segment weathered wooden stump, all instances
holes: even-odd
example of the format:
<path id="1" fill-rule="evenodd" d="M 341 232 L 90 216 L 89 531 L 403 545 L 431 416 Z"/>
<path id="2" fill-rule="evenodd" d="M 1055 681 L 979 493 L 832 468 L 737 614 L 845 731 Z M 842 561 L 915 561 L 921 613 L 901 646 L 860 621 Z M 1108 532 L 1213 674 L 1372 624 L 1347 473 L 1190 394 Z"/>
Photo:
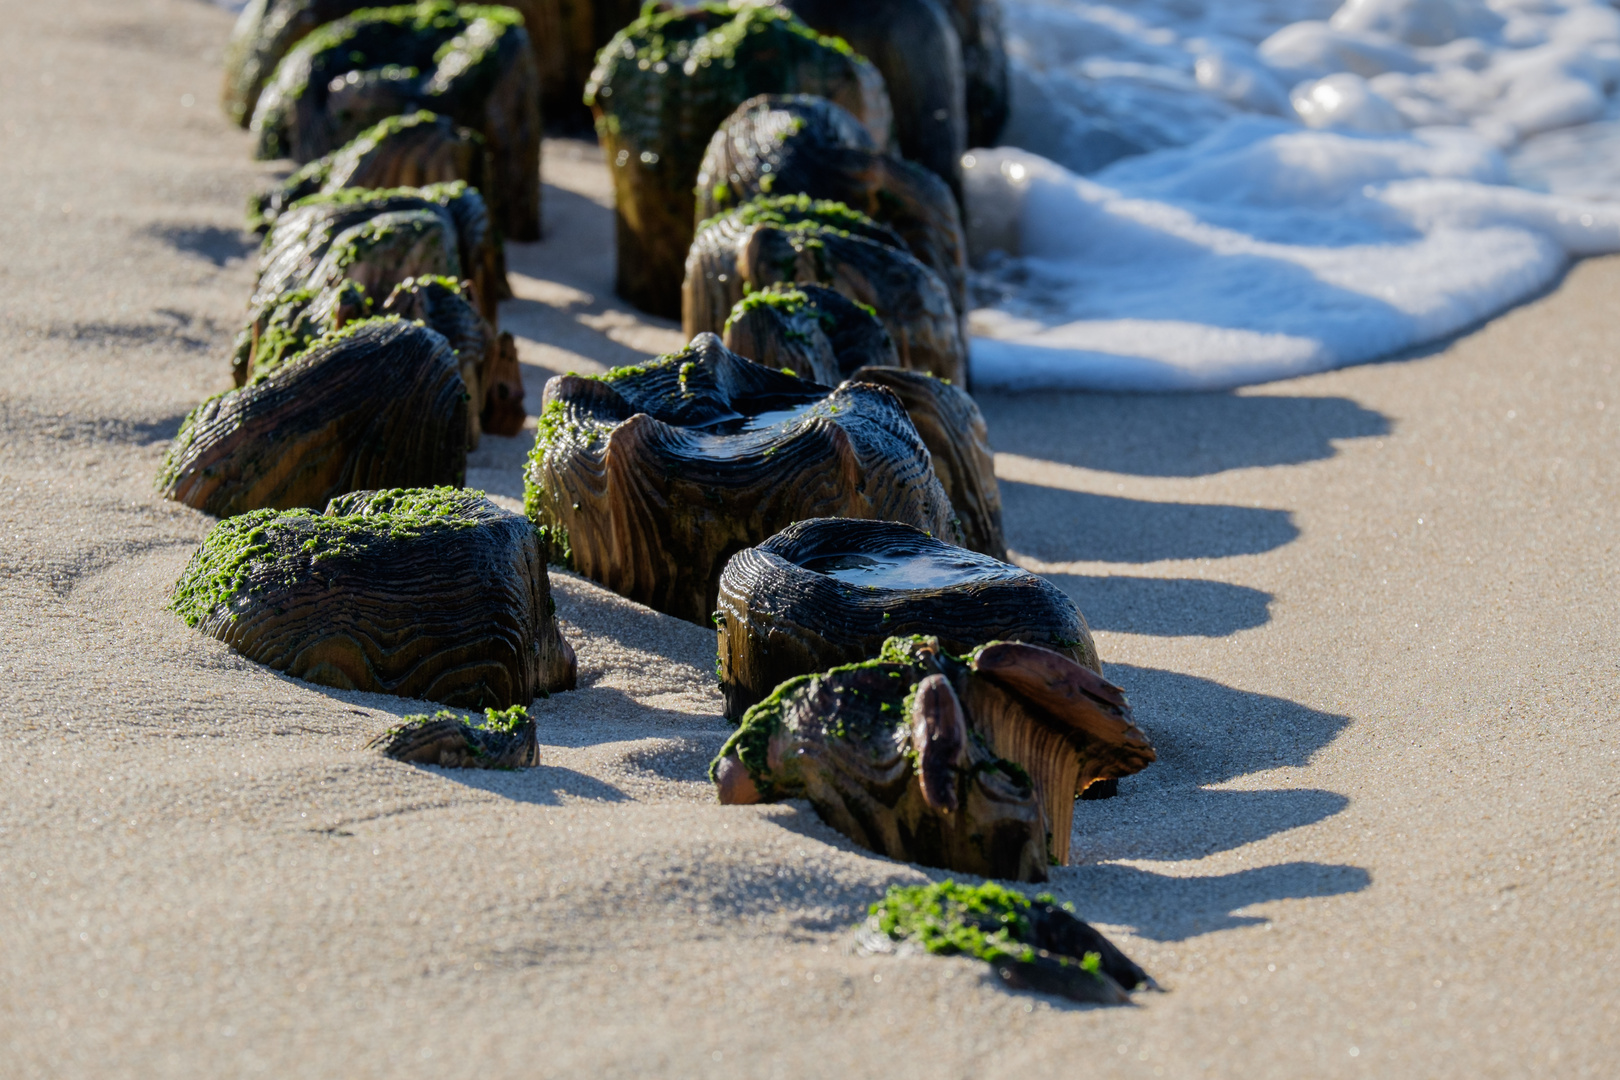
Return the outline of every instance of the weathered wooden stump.
<path id="1" fill-rule="evenodd" d="M 945 283 L 898 242 L 883 242 L 894 235 L 869 218 L 841 204 L 817 201 L 799 195 L 757 199 L 707 222 L 694 239 L 688 255 L 682 293 L 683 330 L 688 333 L 721 332 L 735 305 L 751 292 L 777 283 L 821 284 L 873 309 L 893 340 L 901 367 L 926 372 L 965 386 L 968 360 L 956 312 Z"/>
<path id="2" fill-rule="evenodd" d="M 965 81 L 968 148 L 997 146 L 1009 114 L 1010 104 L 1008 70 L 999 3 L 995 0 L 941 0 L 955 26 L 961 46 Z"/>
<path id="3" fill-rule="evenodd" d="M 722 340 L 728 349 L 765 366 L 785 370 L 827 385 L 834 385 L 865 366 L 897 367 L 899 360 L 892 340 L 875 314 L 834 290 L 818 285 L 791 285 L 778 283 L 750 293 L 736 304 L 726 319 Z"/>
<path id="4" fill-rule="evenodd" d="M 516 769 L 540 765 L 540 759 L 535 722 L 522 705 L 515 705 L 501 712 L 488 707 L 480 720 L 443 709 L 434 715 L 419 714 L 402 717 L 401 723 L 371 739 L 366 746 L 398 761 L 451 768 Z"/>
<path id="5" fill-rule="evenodd" d="M 521 15 L 508 8 L 484 5 L 456 5 L 439 0 L 406 7 L 367 9 L 325 25 L 307 36 L 286 55 L 257 101 L 252 122 L 259 158 L 289 157 L 304 163 L 334 151 L 385 118 L 426 109 L 480 132 L 493 160 L 489 186 L 500 191 L 501 230 L 512 240 L 536 240 L 540 234 L 540 127 L 538 76 Z"/>
<path id="6" fill-rule="evenodd" d="M 342 493 L 373 488 L 460 485 L 465 477 L 469 395 L 459 374 L 457 356 L 442 334 L 396 319 L 363 319 L 325 338 L 248 385 L 208 399 L 189 414 L 170 447 L 156 482 L 164 496 L 222 518 L 264 508 L 319 507 Z"/>
<path id="7" fill-rule="evenodd" d="M 1047 859 L 1067 865 L 1075 797 L 1088 785 L 1141 771 L 1156 755 L 1118 688 L 1066 656 L 1029 643 L 995 642 L 954 658 L 933 637 L 889 638 L 878 658 L 787 681 L 747 712 L 710 771 L 724 803 L 806 797 L 827 823 L 872 850 L 897 858 L 993 877 L 1044 881 Z M 1004 796 L 975 809 L 973 783 L 989 768 L 1007 782 Z"/>
<path id="8" fill-rule="evenodd" d="M 1008 558 L 1002 524 L 1002 508 L 987 427 L 980 409 L 963 389 L 926 374 L 890 366 L 862 367 L 849 377 L 854 381 L 885 386 L 899 398 L 931 455 L 933 467 L 955 510 L 963 546 L 1002 561 Z"/>
<path id="9" fill-rule="evenodd" d="M 459 371 L 470 398 L 468 413 L 468 450 L 476 448 L 483 432 L 482 418 L 490 413 L 495 394 L 496 367 L 500 359 L 500 347 L 495 330 L 464 297 L 461 284 L 450 278 L 422 277 L 405 280 L 391 292 L 378 309 L 381 315 L 395 315 L 409 322 L 419 322 L 443 335 L 456 353 Z"/>
<path id="10" fill-rule="evenodd" d="M 947 286 L 958 315 L 966 312 L 966 246 L 960 208 L 945 183 L 926 169 L 877 150 L 869 134 L 846 110 L 824 99 L 806 95 L 762 95 L 747 101 L 726 119 L 708 144 L 697 179 L 696 212 L 700 223 L 763 196 L 800 194 L 849 206 L 892 230 L 915 256 L 936 273 Z"/>
<path id="11" fill-rule="evenodd" d="M 481 195 L 461 182 L 417 188 L 370 190 L 347 189 L 307 197 L 279 215 L 262 248 L 255 291 L 249 301 L 249 322 L 237 339 L 231 360 L 236 384 L 243 385 L 260 362 L 261 344 L 278 319 L 284 324 L 307 309 L 324 314 L 340 298 L 350 306 L 336 324 L 322 323 L 324 330 L 336 329 L 349 319 L 361 317 L 402 282 L 413 277 L 446 277 L 469 280 L 468 299 L 492 325 L 499 301 L 510 296 L 501 246 L 491 227 Z M 362 286 L 358 295 L 348 287 L 351 283 Z M 324 304 L 312 303 L 323 295 L 329 298 Z"/>
<path id="12" fill-rule="evenodd" d="M 1101 670 L 1088 626 L 1070 599 L 1044 579 L 1013 565 L 946 543 L 906 525 L 882 521 L 815 519 L 797 522 L 761 544 L 732 555 L 720 577 L 717 605 L 719 672 L 726 716 L 734 721 L 785 680 L 873 657 L 888 637 L 922 634 L 938 638 L 944 648 L 958 655 L 991 640 L 1022 640 L 1041 644 L 1096 670 Z"/>
<path id="13" fill-rule="evenodd" d="M 962 47 L 952 20 L 935 0 L 883 0 L 879 4 L 859 0 L 782 0 L 782 4 L 815 30 L 845 40 L 856 52 L 870 60 L 881 71 L 894 115 L 895 136 L 900 154 L 943 179 L 959 203 L 962 195 L 961 157 L 967 148 L 966 89 L 964 79 Z"/>
<path id="14" fill-rule="evenodd" d="M 819 36 L 780 7 L 700 3 L 670 10 L 650 6 L 603 49 L 586 94 L 614 180 L 616 201 L 617 291 L 627 300 L 650 313 L 673 317 L 679 312 L 682 269 L 694 227 L 693 189 L 704 150 L 716 129 L 739 104 L 760 93 L 815 93 L 841 104 L 869 129 L 879 149 L 887 149 L 892 119 L 879 72 L 840 41 Z"/>
<path id="15" fill-rule="evenodd" d="M 262 510 L 217 523 L 171 592 L 170 607 L 191 626 L 217 638 L 255 662 L 320 685 L 426 699 L 464 707 L 505 709 L 575 684 L 575 656 L 557 629 L 544 561 L 531 523 L 474 492 L 439 488 L 355 492 L 330 503 L 324 512 Z"/>
<path id="16" fill-rule="evenodd" d="M 871 906 L 868 918 L 856 933 L 857 949 L 867 954 L 920 952 L 941 955 L 964 955 L 986 961 L 1007 986 L 1098 1004 L 1125 1004 L 1130 990 L 1159 988 L 1147 973 L 1092 927 L 1058 905 L 1049 893 L 1030 898 L 991 882 L 973 887 L 949 881 L 921 886 L 890 886 L 883 900 Z"/>
<path id="17" fill-rule="evenodd" d="M 800 519 L 830 516 L 893 520 L 954 538 L 949 502 L 928 464 L 926 449 L 893 394 L 881 387 L 853 384 L 834 390 L 747 361 L 726 350 L 713 335 L 702 335 L 684 351 L 637 368 L 620 369 L 595 379 L 559 375 L 547 384 L 537 440 L 526 475 L 526 507 L 551 544 L 551 557 L 629 598 L 690 621 L 708 625 L 726 559 Z"/>
<path id="18" fill-rule="evenodd" d="M 343 147 L 300 168 L 283 181 L 255 198 L 250 208 L 249 227 L 256 232 L 266 232 L 279 215 L 301 199 L 347 189 L 372 190 L 417 187 L 461 181 L 489 197 L 498 198 L 499 193 L 487 187 L 492 167 L 484 140 L 477 132 L 425 110 L 386 119 L 361 133 Z"/>

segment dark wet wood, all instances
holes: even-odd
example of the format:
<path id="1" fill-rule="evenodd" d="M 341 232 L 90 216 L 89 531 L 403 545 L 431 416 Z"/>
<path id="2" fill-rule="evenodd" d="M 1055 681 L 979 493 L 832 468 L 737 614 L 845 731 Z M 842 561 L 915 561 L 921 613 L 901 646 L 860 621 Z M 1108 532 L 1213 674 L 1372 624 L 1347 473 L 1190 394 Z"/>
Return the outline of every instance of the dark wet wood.
<path id="1" fill-rule="evenodd" d="M 889 334 L 877 317 L 835 290 L 819 285 L 778 283 L 754 292 L 735 305 L 726 321 L 722 339 L 727 348 L 748 359 L 779 370 L 788 370 L 826 385 L 835 385 L 861 368 L 869 366 L 898 367 L 899 358 Z"/>
<path id="2" fill-rule="evenodd" d="M 864 236 L 848 228 L 851 223 L 825 211 L 826 203 L 795 207 L 791 196 L 750 203 L 710 221 L 695 238 L 688 255 L 682 294 L 683 329 L 688 333 L 721 332 L 733 308 L 748 292 L 778 283 L 823 285 L 873 309 L 895 344 L 900 366 L 966 385 L 968 355 L 948 289 L 936 274 L 902 247 L 870 238 L 881 227 L 867 219 Z M 847 220 L 851 211 L 840 205 L 841 216 Z"/>
<path id="3" fill-rule="evenodd" d="M 881 71 L 894 115 L 896 140 L 902 157 L 923 166 L 945 181 L 959 203 L 962 195 L 961 156 L 967 148 L 966 94 L 961 43 L 952 20 L 935 0 L 782 0 L 785 6 L 818 31 L 842 38 Z"/>
<path id="4" fill-rule="evenodd" d="M 467 5 L 419 27 L 414 21 L 414 9 L 369 9 L 339 20 L 291 49 L 259 96 L 252 121 L 259 158 L 289 157 L 306 163 L 336 150 L 373 125 L 394 116 L 426 109 L 480 132 L 493 161 L 489 185 L 500 192 L 501 229 L 510 240 L 536 240 L 540 234 L 539 162 L 541 131 L 538 72 L 524 27 L 486 16 L 481 8 Z"/>
<path id="5" fill-rule="evenodd" d="M 716 6 L 650 12 L 620 33 L 603 51 L 587 95 L 614 183 L 616 203 L 617 293 L 638 307 L 664 317 L 679 315 L 682 271 L 694 228 L 694 188 L 705 148 L 717 128 L 738 105 L 760 93 L 813 93 L 842 105 L 872 132 L 880 148 L 887 148 L 892 119 L 881 76 L 869 62 L 822 41 L 778 8 L 756 6 L 734 13 Z M 707 56 L 704 52 L 729 35 L 739 37 L 731 56 Z"/>
<path id="6" fill-rule="evenodd" d="M 956 29 L 962 50 L 965 87 L 968 148 L 997 146 L 1009 115 L 1010 103 L 1008 68 L 1000 8 L 997 0 L 941 0 Z"/>
<path id="7" fill-rule="evenodd" d="M 935 651 L 917 650 L 894 662 L 879 662 L 817 674 L 783 688 L 781 698 L 752 712 L 715 765 L 716 776 L 735 775 L 739 766 L 747 771 L 755 798 L 767 801 L 804 797 L 826 823 L 866 849 L 895 859 L 1006 880 L 1046 881 L 1046 829 L 1037 793 L 1017 771 L 987 752 L 981 741 L 966 737 L 957 753 L 929 765 L 938 769 L 930 784 L 951 790 L 957 806 L 949 811 L 929 802 L 917 764 L 929 751 L 914 742 L 917 729 L 906 701 L 930 677 L 955 667 Z M 750 791 L 735 778 L 720 794 Z"/>
<path id="8" fill-rule="evenodd" d="M 843 203 L 891 229 L 913 254 L 944 281 L 959 315 L 966 310 L 966 242 L 959 206 L 945 182 L 924 168 L 880 151 L 862 125 L 844 109 L 824 99 L 806 96 L 763 95 L 742 104 L 724 123 L 709 142 L 697 180 L 697 216 L 700 222 L 764 195 L 800 194 Z"/>
<path id="9" fill-rule="evenodd" d="M 494 168 L 485 142 L 477 132 L 425 110 L 392 118 L 362 132 L 342 148 L 305 165 L 258 197 L 249 228 L 261 233 L 268 230 L 278 216 L 303 197 L 349 189 L 390 189 L 462 181 L 486 195 L 486 200 L 499 198 L 500 192 L 488 184 Z"/>
<path id="10" fill-rule="evenodd" d="M 515 340 L 510 332 L 501 332 L 496 340 L 492 363 L 487 379 L 481 421 L 483 430 L 499 436 L 514 437 L 522 432 L 527 416 L 524 406 L 525 390 Z"/>
<path id="11" fill-rule="evenodd" d="M 386 756 L 407 763 L 439 766 L 446 768 L 517 769 L 540 765 L 535 721 L 526 719 L 509 731 L 493 730 L 468 722 L 471 718 L 458 717 L 447 712 L 434 716 L 407 717 L 404 724 L 385 732 L 368 742 L 367 748 L 378 750 Z"/>
<path id="12" fill-rule="evenodd" d="M 743 360 L 706 334 L 681 353 L 597 380 L 563 375 L 547 383 L 537 444 L 527 475 L 529 512 L 551 540 L 552 557 L 627 597 L 690 621 L 709 625 L 722 570 L 732 553 L 760 543 L 792 522 L 818 515 L 893 520 L 954 537 L 948 500 L 928 465 L 926 450 L 893 394 L 877 386 L 851 385 L 834 390 Z M 754 416 L 775 412 L 753 430 Z"/>
<path id="13" fill-rule="evenodd" d="M 734 721 L 786 679 L 872 658 L 889 636 L 919 634 L 937 637 L 948 651 L 960 654 L 994 639 L 1040 642 L 1086 665 L 1097 666 L 1096 651 L 1084 619 L 1067 596 L 1040 577 L 1015 566 L 944 543 L 907 526 L 885 522 L 823 519 L 797 522 L 757 546 L 740 551 L 729 560 L 720 579 L 717 604 L 721 687 L 727 716 Z M 902 560 L 939 580 L 939 584 L 903 589 L 875 574 L 870 585 L 848 580 L 862 575 L 846 570 L 843 581 L 827 572 L 836 567 L 856 567 L 864 561 Z"/>
<path id="14" fill-rule="evenodd" d="M 451 509 L 426 518 L 389 512 L 421 492 L 366 491 L 333 502 L 323 514 L 300 512 L 255 515 L 241 524 L 222 522 L 215 530 L 248 528 L 257 550 L 235 588 L 200 619 L 196 628 L 225 642 L 248 659 L 304 680 L 341 689 L 385 693 L 466 707 L 503 709 L 575 685 L 575 655 L 557 630 L 546 569 L 532 526 L 521 516 L 499 508 L 476 492 L 428 492 Z M 211 573 L 218 549 L 205 543 L 176 589 Z"/>
<path id="15" fill-rule="evenodd" d="M 167 455 L 157 484 L 163 495 L 220 517 L 262 508 L 320 507 L 336 496 L 361 489 L 462 484 L 465 477 L 468 393 L 459 375 L 457 357 L 442 334 L 403 321 L 378 321 L 358 325 L 334 343 L 316 346 L 248 386 L 208 399 L 188 416 Z"/>
<path id="16" fill-rule="evenodd" d="M 894 367 L 864 367 L 851 374 L 852 380 L 885 386 L 901 400 L 931 455 L 933 466 L 955 509 L 963 546 L 998 559 L 1007 559 L 1002 522 L 1002 507 L 986 425 L 980 410 L 966 391 L 931 376 Z"/>

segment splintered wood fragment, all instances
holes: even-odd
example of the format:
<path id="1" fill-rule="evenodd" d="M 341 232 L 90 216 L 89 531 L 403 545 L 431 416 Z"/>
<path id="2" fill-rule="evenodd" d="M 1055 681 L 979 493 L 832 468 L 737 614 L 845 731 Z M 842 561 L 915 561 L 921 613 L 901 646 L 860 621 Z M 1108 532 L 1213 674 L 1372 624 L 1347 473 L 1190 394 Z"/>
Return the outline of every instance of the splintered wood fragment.
<path id="1" fill-rule="evenodd" d="M 941 653 L 936 642 L 892 640 L 880 658 L 793 680 L 748 712 L 710 770 L 723 803 L 805 798 L 825 822 L 865 848 L 892 858 L 1002 879 L 1040 881 L 1046 878 L 1048 836 L 1037 793 L 1022 770 L 988 751 L 982 739 L 972 739 L 947 681 L 966 675 L 964 666 Z"/>

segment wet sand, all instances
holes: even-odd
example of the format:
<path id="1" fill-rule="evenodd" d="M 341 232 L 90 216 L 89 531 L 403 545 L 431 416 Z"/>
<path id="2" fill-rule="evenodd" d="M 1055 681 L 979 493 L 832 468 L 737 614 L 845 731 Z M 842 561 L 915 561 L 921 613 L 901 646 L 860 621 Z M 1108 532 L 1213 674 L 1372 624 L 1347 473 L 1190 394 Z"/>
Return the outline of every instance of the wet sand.
<path id="1" fill-rule="evenodd" d="M 418 1076 L 1609 1076 L 1620 1053 L 1620 657 L 1615 626 L 1620 495 L 1620 258 L 1579 264 L 1555 292 L 1427 355 L 1222 395 L 984 397 L 1016 557 L 1075 597 L 1161 759 L 1111 800 L 1077 806 L 1074 866 L 1055 870 L 1051 890 L 1105 930 L 1169 990 L 1108 1011 L 1005 992 L 973 961 L 853 957 L 847 930 L 887 884 L 938 877 L 858 851 L 801 804 L 720 808 L 703 775 L 726 730 L 712 676 L 714 636 L 557 573 L 560 614 L 581 658 L 581 690 L 537 703 L 545 765 L 519 774 L 478 775 L 396 765 L 359 749 L 368 737 L 421 704 L 306 685 L 246 663 L 161 608 L 210 519 L 152 496 L 151 477 L 184 412 L 229 381 L 225 355 L 252 281 L 251 246 L 238 232 L 245 198 L 272 174 L 215 107 L 227 15 L 196 0 L 0 3 L 0 714 L 8 740 L 0 781 L 0 1074 L 19 1077 Z M 531 407 L 551 373 L 596 370 L 680 343 L 612 297 L 606 178 L 592 147 L 563 141 L 546 146 L 548 240 L 509 251 L 518 297 L 502 313 L 520 340 Z M 469 480 L 501 497 L 519 498 L 526 438 L 485 440 Z"/>

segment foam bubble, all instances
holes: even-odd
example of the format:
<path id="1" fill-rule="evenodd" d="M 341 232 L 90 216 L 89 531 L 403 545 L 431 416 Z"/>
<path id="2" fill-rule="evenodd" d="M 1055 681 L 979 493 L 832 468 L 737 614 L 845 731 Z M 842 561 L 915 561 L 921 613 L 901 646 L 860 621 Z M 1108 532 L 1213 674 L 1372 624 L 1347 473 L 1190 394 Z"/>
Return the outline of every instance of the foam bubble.
<path id="1" fill-rule="evenodd" d="M 1115 5 L 1081 0 L 1004 0 L 1013 76 L 1013 115 L 1004 139 L 1023 151 L 975 151 L 968 173 L 968 224 L 983 307 L 972 315 L 974 380 L 978 386 L 1158 388 L 1228 386 L 1368 360 L 1454 333 L 1532 294 L 1557 278 L 1572 257 L 1620 250 L 1614 202 L 1620 199 L 1620 13 L 1599 0 L 1145 0 Z"/>

